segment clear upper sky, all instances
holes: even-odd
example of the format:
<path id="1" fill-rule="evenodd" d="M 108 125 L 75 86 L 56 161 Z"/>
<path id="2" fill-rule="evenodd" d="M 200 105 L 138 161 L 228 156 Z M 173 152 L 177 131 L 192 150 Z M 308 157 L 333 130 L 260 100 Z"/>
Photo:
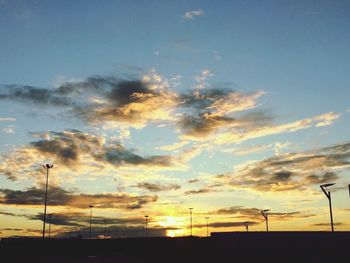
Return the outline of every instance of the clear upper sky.
<path id="1" fill-rule="evenodd" d="M 0 0 L 0 184 L 0 236 L 40 235 L 44 173 L 41 163 L 51 161 L 55 166 L 50 172 L 49 211 L 53 214 L 54 234 L 60 236 L 86 232 L 89 204 L 95 204 L 95 235 L 99 235 L 105 219 L 111 236 L 142 235 L 143 215 L 148 214 L 153 235 L 188 235 L 188 207 L 194 207 L 195 235 L 206 235 L 205 216 L 210 217 L 212 231 L 243 231 L 242 221 L 252 222 L 251 230 L 264 230 L 260 209 L 271 208 L 271 230 L 329 230 L 327 199 L 319 189 L 321 183 L 336 182 L 332 190 L 336 229 L 349 230 L 350 206 L 348 189 L 350 152 L 349 124 L 350 70 L 350 1 L 342 1 L 68 1 Z"/>

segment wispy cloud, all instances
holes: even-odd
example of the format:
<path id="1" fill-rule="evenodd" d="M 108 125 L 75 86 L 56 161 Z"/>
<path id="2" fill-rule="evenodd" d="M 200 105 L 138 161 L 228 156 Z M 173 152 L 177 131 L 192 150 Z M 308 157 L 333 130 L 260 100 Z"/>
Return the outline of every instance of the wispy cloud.
<path id="1" fill-rule="evenodd" d="M 197 10 L 187 11 L 186 11 L 184 15 L 182 17 L 183 19 L 188 20 L 194 20 L 195 17 L 199 17 L 204 15 L 204 11 L 200 9 Z"/>
<path id="2" fill-rule="evenodd" d="M 78 208 L 88 208 L 92 203 L 98 208 L 115 208 L 131 210 L 141 208 L 144 204 L 155 202 L 158 200 L 158 196 L 154 195 L 146 195 L 138 196 L 125 193 L 120 193 L 116 194 L 112 193 L 102 194 L 78 194 L 70 192 L 58 187 L 52 187 L 49 189 L 50 195 L 48 199 L 49 206 L 64 206 Z M 44 190 L 33 187 L 25 190 L 20 190 L 0 189 L 1 196 L 0 203 L 10 205 L 16 205 L 35 206 L 43 204 Z"/>
<path id="3" fill-rule="evenodd" d="M 177 184 L 168 184 L 154 183 L 142 182 L 144 183 L 139 183 L 133 186 L 135 187 L 148 190 L 149 191 L 154 192 L 167 191 L 172 190 L 176 190 L 181 188 L 181 186 Z"/>
<path id="4" fill-rule="evenodd" d="M 339 177 L 336 172 L 346 169 L 350 167 L 350 142 L 322 148 L 313 151 L 309 151 L 298 153 L 291 153 L 283 154 L 260 161 L 251 163 L 237 170 L 232 174 L 224 174 L 216 176 L 216 181 L 229 186 L 237 188 L 248 188 L 260 191 L 287 191 L 294 190 L 303 191 L 310 186 L 337 180 Z"/>
<path id="5" fill-rule="evenodd" d="M 16 118 L 8 117 L 0 117 L 0 122 L 12 121 L 16 121 Z"/>

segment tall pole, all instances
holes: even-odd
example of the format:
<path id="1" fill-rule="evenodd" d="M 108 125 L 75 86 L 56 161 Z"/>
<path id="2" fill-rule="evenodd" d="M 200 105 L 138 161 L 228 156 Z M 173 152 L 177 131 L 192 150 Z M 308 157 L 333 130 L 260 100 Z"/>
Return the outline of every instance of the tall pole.
<path id="1" fill-rule="evenodd" d="M 192 233 L 192 212 L 193 208 L 189 208 L 190 216 L 190 226 L 191 238 L 193 236 Z"/>
<path id="2" fill-rule="evenodd" d="M 106 220 L 103 220 L 104 224 L 104 240 L 106 236 Z"/>
<path id="3" fill-rule="evenodd" d="M 51 227 L 51 218 L 52 214 L 47 215 L 49 216 L 49 237 L 50 239 Z"/>
<path id="4" fill-rule="evenodd" d="M 145 215 L 145 235 L 146 239 L 148 236 L 148 232 L 146 231 L 148 231 L 147 226 L 148 228 L 148 215 Z"/>
<path id="5" fill-rule="evenodd" d="M 320 187 L 326 196 L 329 202 L 330 215 L 331 227 L 331 231 L 334 232 L 334 228 L 333 219 L 332 210 L 331 197 L 331 193 L 329 190 L 328 193 L 325 189 L 325 188 L 333 185 L 336 183 L 330 183 L 328 184 L 324 184 L 320 186 Z"/>
<path id="6" fill-rule="evenodd" d="M 50 169 L 54 166 L 51 164 L 46 164 L 42 166 L 46 169 L 46 178 L 45 195 L 44 206 L 44 210 L 43 225 L 42 238 L 45 238 L 45 230 L 46 218 L 47 202 L 48 183 L 49 169 Z"/>
<path id="7" fill-rule="evenodd" d="M 91 228 L 92 214 L 92 209 L 94 206 L 93 205 L 89 205 L 90 211 L 90 219 L 89 234 L 89 239 L 91 239 Z"/>
<path id="8" fill-rule="evenodd" d="M 209 237 L 208 224 L 209 217 L 205 217 L 206 221 L 207 233 L 207 237 Z"/>
<path id="9" fill-rule="evenodd" d="M 329 203 L 330 213 L 331 227 L 333 233 L 334 231 L 334 227 L 333 220 L 332 209 L 331 196 L 331 192 L 328 192 L 329 198 L 328 197 Z"/>

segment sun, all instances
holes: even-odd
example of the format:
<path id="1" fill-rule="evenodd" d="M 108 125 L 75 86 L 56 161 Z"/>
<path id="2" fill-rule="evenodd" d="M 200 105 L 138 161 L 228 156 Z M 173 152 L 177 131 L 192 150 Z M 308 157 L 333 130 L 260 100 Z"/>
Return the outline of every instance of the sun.
<path id="1" fill-rule="evenodd" d="M 186 228 L 183 221 L 183 218 L 176 217 L 172 216 L 164 216 L 160 218 L 158 222 L 159 226 L 166 228 L 170 228 L 166 230 L 166 235 L 169 237 L 183 236 L 186 232 Z"/>

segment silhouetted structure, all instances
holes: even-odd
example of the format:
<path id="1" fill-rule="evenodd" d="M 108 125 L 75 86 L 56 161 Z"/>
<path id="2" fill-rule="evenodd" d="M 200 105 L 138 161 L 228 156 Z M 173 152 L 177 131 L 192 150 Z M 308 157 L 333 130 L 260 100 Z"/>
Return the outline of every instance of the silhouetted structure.
<path id="1" fill-rule="evenodd" d="M 266 225 L 266 232 L 269 232 L 268 223 L 268 216 L 267 212 L 271 209 L 264 209 L 266 210 L 262 210 L 261 213 L 265 219 Z"/>
<path id="2" fill-rule="evenodd" d="M 148 228 L 148 217 L 150 216 L 146 215 L 144 216 L 145 218 L 145 237 L 147 238 L 148 234 L 147 230 L 148 232 L 147 226 Z"/>
<path id="3" fill-rule="evenodd" d="M 42 238 L 45 238 L 45 232 L 46 216 L 47 200 L 48 184 L 49 169 L 53 168 L 53 164 L 48 164 L 42 165 L 46 170 L 46 180 L 45 193 L 44 210 L 43 223 L 43 227 Z"/>
<path id="4" fill-rule="evenodd" d="M 207 233 L 207 237 L 209 237 L 208 223 L 209 217 L 205 217 L 206 221 Z"/>
<path id="5" fill-rule="evenodd" d="M 324 189 L 327 187 L 333 186 L 336 183 L 330 183 L 326 184 L 320 185 L 320 187 L 326 196 L 329 202 L 330 213 L 331 227 L 332 232 L 334 232 L 333 218 L 332 211 L 331 197 L 331 193 L 329 190 L 328 192 Z"/>
<path id="6" fill-rule="evenodd" d="M 49 218 L 49 237 L 50 239 L 51 229 L 51 224 L 52 214 L 48 214 Z"/>
<path id="7" fill-rule="evenodd" d="M 89 205 L 90 211 L 90 220 L 89 220 L 90 222 L 89 226 L 90 224 L 89 229 L 89 239 L 91 239 L 91 230 L 92 216 L 92 209 L 94 206 L 93 205 Z"/>
<path id="8" fill-rule="evenodd" d="M 190 236 L 194 236 L 192 234 L 192 212 L 193 208 L 189 208 L 190 216 L 190 234 L 191 232 Z"/>
<path id="9" fill-rule="evenodd" d="M 245 227 L 247 232 L 249 232 L 249 225 L 248 224 L 250 223 L 246 222 L 243 222 L 243 224 Z"/>

